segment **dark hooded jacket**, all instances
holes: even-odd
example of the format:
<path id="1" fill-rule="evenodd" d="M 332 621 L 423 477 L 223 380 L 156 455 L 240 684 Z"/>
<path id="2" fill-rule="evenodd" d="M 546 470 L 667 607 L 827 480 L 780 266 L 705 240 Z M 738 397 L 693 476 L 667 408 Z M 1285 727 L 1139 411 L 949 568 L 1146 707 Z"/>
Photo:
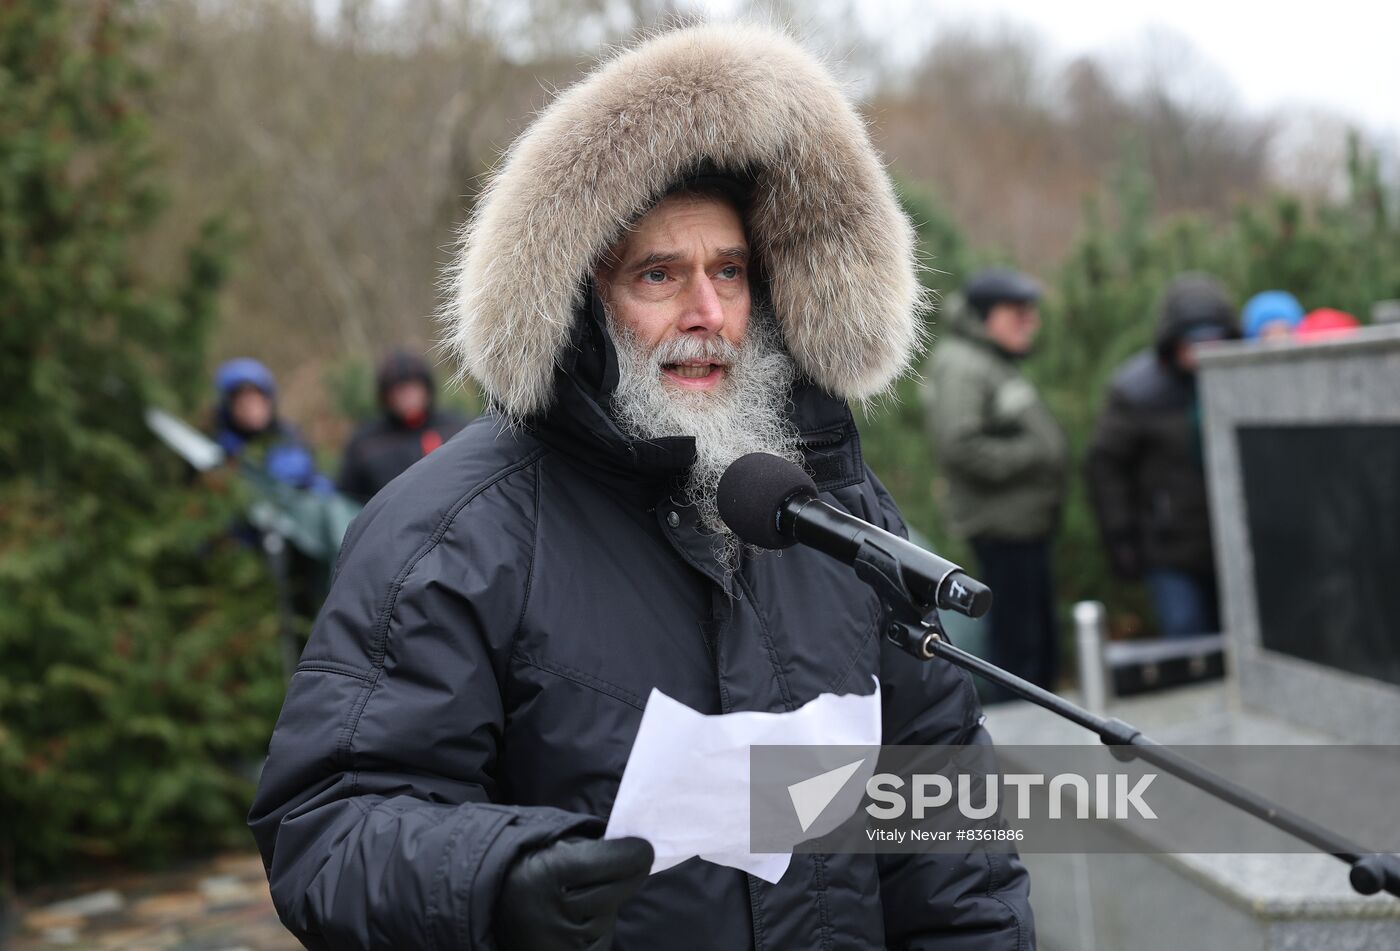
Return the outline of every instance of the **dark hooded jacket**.
<path id="1" fill-rule="evenodd" d="M 792 710 L 824 692 L 863 692 L 873 675 L 881 681 L 885 743 L 988 743 L 969 676 L 947 664 L 915 662 L 880 637 L 876 599 L 847 566 L 805 548 L 745 559 L 727 576 L 693 510 L 673 500 L 695 453 L 691 438 L 636 441 L 619 432 L 607 410 L 618 367 L 601 315 L 575 272 L 565 336 L 556 347 L 541 340 L 538 299 L 514 300 L 506 312 L 492 295 L 461 304 L 456 316 L 470 338 L 498 318 L 515 326 L 473 369 L 496 407 L 373 499 L 347 534 L 332 591 L 289 689 L 250 818 L 282 920 L 309 948 L 490 949 L 494 905 L 505 869 L 525 851 L 567 834 L 599 835 L 610 812 L 648 694 L 654 687 L 703 713 Z M 776 886 L 696 858 L 656 875 L 620 910 L 615 949 L 1028 949 L 1034 943 L 1026 873 L 1014 855 L 799 855 Z M 775 308 L 802 378 L 790 406 L 806 463 L 828 503 L 904 534 L 891 498 L 861 460 L 859 437 L 844 399 L 812 379 L 812 360 L 774 286 Z M 791 42 L 774 35 L 705 27 L 665 36 L 620 59 L 632 101 L 658 103 L 666 98 L 645 82 L 648 68 L 669 83 L 701 57 L 716 76 L 746 78 L 764 72 L 810 84 L 814 65 Z M 479 248 L 509 246 L 519 217 L 489 203 L 478 215 Z M 899 254 L 907 232 L 890 193 L 879 190 L 862 224 L 890 232 Z M 547 352 L 543 389 L 514 388 L 499 359 L 527 367 L 534 348 Z M 560 142 L 547 138 L 512 156 L 502 176 L 509 181 L 538 149 L 557 153 Z M 900 366 L 879 356 L 865 382 L 882 387 Z M 565 113 L 560 133 L 589 142 L 587 123 Z M 648 128 L 599 120 L 608 129 L 654 142 Z M 882 174 L 873 153 L 862 151 L 855 175 Z M 774 240 L 757 215 L 750 223 L 755 244 Z M 816 84 L 841 119 L 835 87 Z M 600 247 L 616 233 L 608 229 L 588 239 Z M 691 130 L 733 128 L 696 120 Z M 898 319 L 913 318 L 912 297 Z"/>
<path id="2" fill-rule="evenodd" d="M 1168 568 L 1205 576 L 1213 574 L 1213 553 L 1204 470 L 1200 414 L 1195 375 L 1179 370 L 1173 360 L 1178 344 L 1197 328 L 1213 328 L 1228 338 L 1239 336 L 1234 312 L 1218 282 L 1202 275 L 1183 275 L 1166 291 L 1160 309 L 1154 347 L 1129 359 L 1114 375 L 1087 456 L 1089 491 L 1104 542 L 1114 569 L 1124 577 L 1135 577 L 1145 570 Z"/>
<path id="3" fill-rule="evenodd" d="M 464 427 L 467 420 L 457 414 L 439 409 L 436 404 L 434 383 L 428 364 L 419 356 L 397 351 L 385 358 L 377 371 L 377 395 L 383 411 L 379 417 L 360 425 L 347 445 L 337 484 L 338 490 L 363 504 L 410 466 L 440 446 Z M 403 420 L 388 407 L 386 400 L 390 389 L 397 383 L 420 380 L 428 390 L 430 400 L 427 411 L 420 420 Z"/>

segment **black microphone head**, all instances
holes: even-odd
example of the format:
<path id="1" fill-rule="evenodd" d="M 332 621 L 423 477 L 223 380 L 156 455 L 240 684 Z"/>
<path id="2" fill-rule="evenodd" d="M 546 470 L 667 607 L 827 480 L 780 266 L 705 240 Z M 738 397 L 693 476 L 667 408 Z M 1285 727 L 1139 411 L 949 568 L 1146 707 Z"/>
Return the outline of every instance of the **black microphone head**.
<path id="1" fill-rule="evenodd" d="M 738 538 L 750 544 L 767 549 L 779 549 L 794 545 L 796 538 L 779 533 L 778 516 L 783 505 L 792 498 L 802 495 L 817 496 L 817 489 L 811 477 L 798 466 L 773 454 L 757 452 L 743 456 L 731 463 L 720 479 L 717 492 L 717 501 L 720 517 Z"/>

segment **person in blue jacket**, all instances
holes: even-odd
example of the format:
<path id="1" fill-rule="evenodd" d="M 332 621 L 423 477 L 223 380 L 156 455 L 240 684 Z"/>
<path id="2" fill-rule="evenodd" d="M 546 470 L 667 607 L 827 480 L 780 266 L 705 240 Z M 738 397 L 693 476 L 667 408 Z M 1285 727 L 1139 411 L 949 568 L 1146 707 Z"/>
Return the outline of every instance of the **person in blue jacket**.
<path id="1" fill-rule="evenodd" d="M 292 426 L 278 417 L 276 410 L 276 384 L 272 373 L 265 365 L 253 358 L 241 357 L 224 362 L 215 373 L 215 380 L 218 402 L 215 412 L 215 439 L 231 460 L 256 468 L 276 482 L 320 494 L 329 494 L 334 488 L 332 481 L 317 470 L 313 456 Z"/>

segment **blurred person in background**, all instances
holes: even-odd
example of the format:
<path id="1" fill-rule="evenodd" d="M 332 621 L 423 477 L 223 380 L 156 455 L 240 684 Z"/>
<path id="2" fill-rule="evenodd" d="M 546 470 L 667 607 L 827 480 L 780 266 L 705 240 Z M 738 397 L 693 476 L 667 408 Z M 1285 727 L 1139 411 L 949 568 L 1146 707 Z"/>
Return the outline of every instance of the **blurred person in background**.
<path id="1" fill-rule="evenodd" d="M 1233 309 L 1221 284 L 1204 274 L 1184 274 L 1173 280 L 1160 301 L 1155 346 L 1132 357 L 1115 372 L 1090 446 L 1087 469 L 1091 500 L 1114 573 L 1125 579 L 1145 578 L 1162 636 L 1177 637 L 1218 632 L 1219 620 L 1196 375 L 1197 346 L 1239 337 Z"/>
<path id="2" fill-rule="evenodd" d="M 1294 332 L 1296 337 L 1316 339 L 1350 335 L 1360 326 L 1360 321 L 1353 315 L 1344 311 L 1330 308 L 1319 308 L 1308 313 L 1301 321 Z"/>
<path id="3" fill-rule="evenodd" d="M 332 482 L 317 470 L 313 456 L 293 427 L 278 416 L 276 404 L 277 391 L 273 374 L 265 365 L 253 358 L 243 357 L 229 360 L 220 366 L 215 373 L 215 387 L 218 401 L 215 410 L 214 438 L 232 462 L 253 468 L 277 483 L 322 494 L 333 491 Z"/>
<path id="4" fill-rule="evenodd" d="M 1304 318 L 1304 309 L 1295 296 L 1283 290 L 1268 290 L 1255 295 L 1247 301 L 1241 313 L 1242 332 L 1245 339 L 1276 339 L 1289 337 Z"/>
<path id="5" fill-rule="evenodd" d="M 994 601 L 989 620 L 992 662 L 1046 689 L 1055 689 L 1058 664 L 1057 631 L 1051 549 L 1065 493 L 1068 457 L 1065 436 L 1033 385 L 1021 372 L 1021 363 L 1031 352 L 1040 327 L 1038 304 L 1042 291 L 1035 279 L 1008 268 L 990 268 L 973 275 L 962 293 L 949 298 L 949 335 L 936 346 L 926 369 L 924 395 L 928 428 L 948 489 L 946 513 L 951 531 L 971 544 L 981 566 L 981 579 L 993 589 Z M 1011 695 L 994 686 L 983 684 L 987 701 L 1009 699 Z"/>
<path id="6" fill-rule="evenodd" d="M 215 440 L 224 451 L 228 467 L 250 476 L 255 502 L 230 528 L 230 535 L 241 544 L 266 552 L 279 600 L 280 639 L 289 676 L 304 635 L 303 630 L 322 602 L 337 537 L 327 536 L 321 547 L 307 543 L 319 533 L 313 527 L 325 524 L 324 512 L 338 501 L 331 480 L 317 470 L 314 458 L 293 427 L 278 416 L 276 403 L 277 391 L 273 374 L 262 362 L 244 356 L 224 362 L 216 371 Z M 269 521 L 269 512 L 278 512 L 278 518 Z"/>
<path id="7" fill-rule="evenodd" d="M 381 415 L 361 425 L 347 446 L 337 485 L 339 491 L 363 504 L 411 465 L 439 447 L 466 425 L 468 419 L 435 406 L 436 387 L 429 366 L 419 355 L 400 350 L 390 354 L 381 362 L 376 375 L 376 386 Z"/>

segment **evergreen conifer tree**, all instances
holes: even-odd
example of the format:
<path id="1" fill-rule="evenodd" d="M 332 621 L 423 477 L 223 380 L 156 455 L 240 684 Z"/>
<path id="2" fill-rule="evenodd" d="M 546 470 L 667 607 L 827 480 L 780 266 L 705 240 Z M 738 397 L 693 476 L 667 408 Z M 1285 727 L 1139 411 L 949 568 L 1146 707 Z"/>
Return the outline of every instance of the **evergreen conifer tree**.
<path id="1" fill-rule="evenodd" d="M 146 78 L 134 63 L 144 27 L 127 1 L 56 0 L 43 3 L 0 3 L 0 816 L 0 877 L 29 881 L 61 869 L 82 870 L 102 859 L 153 860 L 247 836 L 240 826 L 251 786 L 239 767 L 264 748 L 281 693 L 271 601 L 257 556 L 222 540 L 236 507 L 190 480 L 178 461 L 154 442 L 142 420 L 150 404 L 188 410 L 205 387 L 206 342 L 229 257 L 224 230 L 212 222 L 189 244 L 186 266 L 175 281 L 160 280 L 145 269 L 143 238 L 161 210 L 158 168 L 140 101 Z"/>

